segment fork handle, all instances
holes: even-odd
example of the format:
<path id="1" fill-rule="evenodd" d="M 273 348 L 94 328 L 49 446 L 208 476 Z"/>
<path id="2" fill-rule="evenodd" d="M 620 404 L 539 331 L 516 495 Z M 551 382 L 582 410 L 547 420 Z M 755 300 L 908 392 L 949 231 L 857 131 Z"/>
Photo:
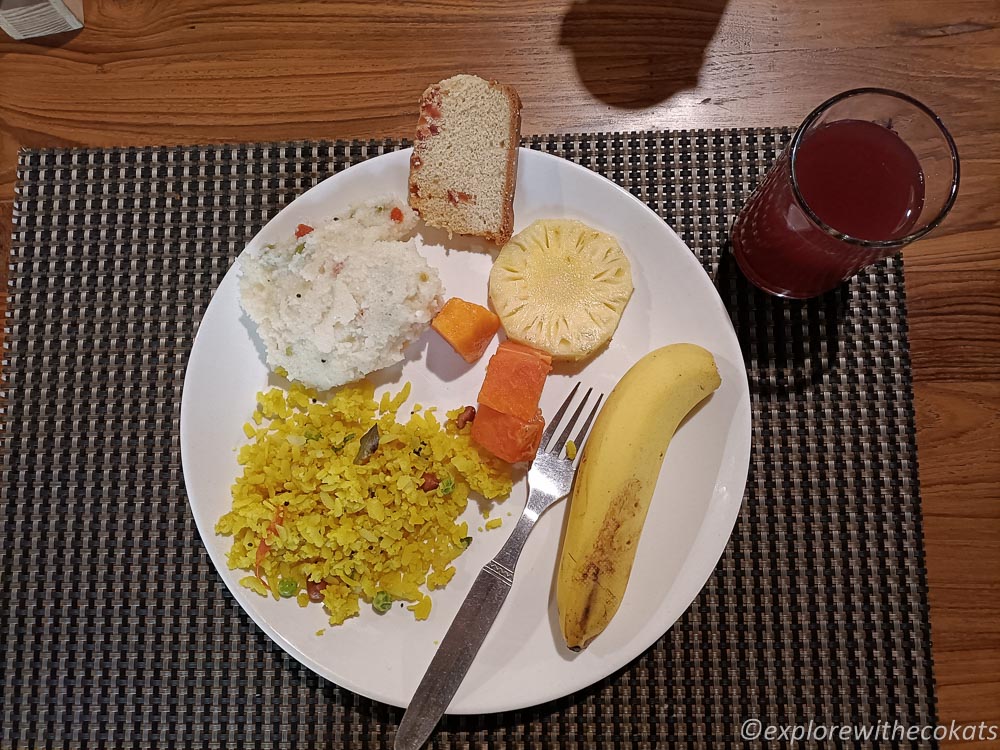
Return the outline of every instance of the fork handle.
<path id="1" fill-rule="evenodd" d="M 416 750 L 423 746 L 447 708 L 467 673 L 501 608 L 511 587 L 513 572 L 492 561 L 480 572 L 423 677 L 405 713 L 397 731 L 394 744 L 394 750 Z"/>
<path id="2" fill-rule="evenodd" d="M 513 532 L 499 553 L 481 570 L 420 682 L 398 728 L 394 743 L 394 750 L 416 750 L 424 744 L 445 712 L 467 673 L 499 612 L 513 583 L 514 569 L 521 550 L 538 516 L 529 501 Z"/>

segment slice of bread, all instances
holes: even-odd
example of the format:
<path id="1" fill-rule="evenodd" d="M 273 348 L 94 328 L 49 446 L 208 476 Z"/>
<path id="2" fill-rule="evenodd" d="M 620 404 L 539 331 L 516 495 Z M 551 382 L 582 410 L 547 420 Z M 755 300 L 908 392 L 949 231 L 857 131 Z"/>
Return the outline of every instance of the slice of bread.
<path id="1" fill-rule="evenodd" d="M 499 245 L 505 244 L 512 234 L 514 222 L 513 209 L 520 130 L 521 101 L 514 88 L 470 75 L 457 75 L 430 86 L 423 93 L 409 175 L 409 204 L 427 224 L 459 234 L 481 236 Z"/>

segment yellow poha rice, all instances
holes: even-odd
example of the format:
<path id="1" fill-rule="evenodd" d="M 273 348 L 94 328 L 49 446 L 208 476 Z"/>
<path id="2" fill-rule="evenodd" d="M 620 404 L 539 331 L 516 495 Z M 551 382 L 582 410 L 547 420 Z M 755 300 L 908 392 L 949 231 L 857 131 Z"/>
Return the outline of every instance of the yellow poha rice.
<path id="1" fill-rule="evenodd" d="M 472 491 L 490 500 L 505 500 L 511 489 L 510 467 L 472 443 L 469 424 L 459 429 L 454 420 L 462 409 L 448 413 L 449 420 L 440 424 L 432 410 L 414 410 L 406 424 L 396 422 L 396 413 L 409 394 L 409 383 L 394 398 L 387 393 L 376 403 L 372 386 L 365 381 L 338 390 L 326 401 L 297 383 L 287 391 L 275 388 L 259 393 L 256 410 L 244 428 L 249 441 L 237 454 L 244 471 L 232 486 L 233 508 L 218 521 L 216 532 L 234 537 L 228 560 L 229 568 L 254 571 L 240 583 L 260 594 L 296 599 L 301 607 L 310 603 L 309 592 L 321 597 L 333 626 L 359 613 L 361 600 L 384 612 L 394 601 L 406 601 L 417 619 L 426 619 L 432 604 L 424 590 L 444 587 L 456 572 L 452 563 L 470 543 L 467 524 L 458 522 Z M 355 464 L 360 438 L 376 422 L 380 433 L 379 447 L 366 463 Z M 425 472 L 441 482 L 435 490 L 423 491 Z"/>

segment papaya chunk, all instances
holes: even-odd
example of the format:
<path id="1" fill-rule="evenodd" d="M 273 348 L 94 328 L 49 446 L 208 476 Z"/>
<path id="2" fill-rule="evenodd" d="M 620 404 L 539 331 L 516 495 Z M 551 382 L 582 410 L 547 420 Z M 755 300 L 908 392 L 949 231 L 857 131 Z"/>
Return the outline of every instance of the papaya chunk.
<path id="1" fill-rule="evenodd" d="M 552 363 L 552 356 L 546 352 L 509 339 L 501 343 L 498 349 L 502 349 L 506 352 L 513 352 L 525 354 L 533 356 L 539 359 L 550 367 Z"/>
<path id="2" fill-rule="evenodd" d="M 499 328 L 500 320 L 493 312 L 479 305 L 457 298 L 450 298 L 430 324 L 458 354 L 468 363 L 476 362 L 483 354 Z"/>
<path id="3" fill-rule="evenodd" d="M 510 463 L 532 460 L 536 454 L 545 426 L 541 411 L 537 409 L 531 420 L 526 421 L 503 413 L 481 404 L 472 425 L 471 435 L 473 440 L 497 457 Z"/>
<path id="4" fill-rule="evenodd" d="M 478 397 L 479 403 L 501 413 L 515 417 L 524 422 L 531 422 L 535 417 L 546 377 L 552 368 L 550 355 L 520 344 L 504 341 L 488 363 L 486 375 Z"/>

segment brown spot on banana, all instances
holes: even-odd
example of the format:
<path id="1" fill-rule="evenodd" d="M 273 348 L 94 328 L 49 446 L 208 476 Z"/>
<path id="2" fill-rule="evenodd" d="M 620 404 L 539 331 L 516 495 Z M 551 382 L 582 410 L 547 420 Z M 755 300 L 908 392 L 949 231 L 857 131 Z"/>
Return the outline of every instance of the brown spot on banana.
<path id="1" fill-rule="evenodd" d="M 619 608 L 623 592 L 617 591 L 617 586 L 609 587 L 606 582 L 615 578 L 620 565 L 626 564 L 629 569 L 624 577 L 626 581 L 633 561 L 632 550 L 632 528 L 626 527 L 624 539 L 622 534 L 625 518 L 634 515 L 641 505 L 639 496 L 643 485 L 639 479 L 633 478 L 624 485 L 610 502 L 604 516 L 600 530 L 591 550 L 574 576 L 577 582 L 587 593 L 576 619 L 579 634 L 583 647 L 603 630 Z"/>

